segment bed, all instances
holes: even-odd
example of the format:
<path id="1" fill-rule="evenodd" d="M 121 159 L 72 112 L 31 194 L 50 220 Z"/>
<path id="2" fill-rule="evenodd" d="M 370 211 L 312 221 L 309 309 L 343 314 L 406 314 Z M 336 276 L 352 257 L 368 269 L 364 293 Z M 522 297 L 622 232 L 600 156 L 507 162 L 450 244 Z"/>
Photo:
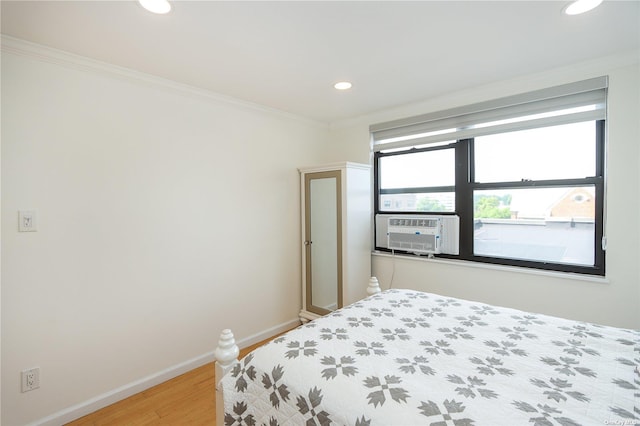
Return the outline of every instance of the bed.
<path id="1" fill-rule="evenodd" d="M 217 425 L 438 425 L 640 425 L 640 332 L 574 321 L 410 290 L 392 289 L 382 292 L 372 291 L 370 297 L 296 328 L 239 359 L 231 331 L 223 330 L 217 352 Z"/>

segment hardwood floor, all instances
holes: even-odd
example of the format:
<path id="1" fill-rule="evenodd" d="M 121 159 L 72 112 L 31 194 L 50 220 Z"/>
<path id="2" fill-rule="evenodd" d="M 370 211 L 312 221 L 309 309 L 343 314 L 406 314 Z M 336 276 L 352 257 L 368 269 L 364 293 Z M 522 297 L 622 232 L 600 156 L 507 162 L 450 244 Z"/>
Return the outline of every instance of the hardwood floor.
<path id="1" fill-rule="evenodd" d="M 213 362 L 196 369 L 90 414 L 67 424 L 71 426 L 108 425 L 210 425 L 215 425 L 215 375 Z M 255 348 L 272 339 L 268 339 L 240 351 L 240 358 Z"/>

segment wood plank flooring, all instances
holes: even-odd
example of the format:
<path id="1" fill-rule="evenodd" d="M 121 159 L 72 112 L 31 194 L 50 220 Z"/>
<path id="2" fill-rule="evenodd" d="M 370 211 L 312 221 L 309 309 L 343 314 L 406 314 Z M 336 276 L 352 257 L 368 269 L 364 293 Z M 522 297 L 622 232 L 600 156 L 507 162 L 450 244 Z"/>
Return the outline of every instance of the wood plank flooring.
<path id="1" fill-rule="evenodd" d="M 133 426 L 144 425 L 215 425 L 215 370 L 212 362 L 175 378 L 139 393 L 67 424 L 68 426 L 129 425 Z M 250 351 L 272 339 L 272 338 L 251 346 L 240 351 L 240 357 L 245 356 Z"/>

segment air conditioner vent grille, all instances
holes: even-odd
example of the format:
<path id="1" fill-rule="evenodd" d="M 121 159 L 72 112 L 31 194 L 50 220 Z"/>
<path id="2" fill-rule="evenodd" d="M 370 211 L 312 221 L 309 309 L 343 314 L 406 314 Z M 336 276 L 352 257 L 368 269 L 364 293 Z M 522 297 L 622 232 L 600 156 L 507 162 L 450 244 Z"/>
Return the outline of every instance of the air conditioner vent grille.
<path id="1" fill-rule="evenodd" d="M 399 218 L 389 218 L 389 226 L 393 226 L 398 227 L 400 226 L 416 228 L 434 228 L 438 226 L 438 223 L 437 219 L 433 219 Z"/>
<path id="2" fill-rule="evenodd" d="M 410 252 L 437 253 L 439 252 L 439 247 L 437 247 L 437 241 L 438 237 L 435 235 L 413 234 L 409 234 L 389 233 L 389 247 L 393 249 L 409 251 Z"/>

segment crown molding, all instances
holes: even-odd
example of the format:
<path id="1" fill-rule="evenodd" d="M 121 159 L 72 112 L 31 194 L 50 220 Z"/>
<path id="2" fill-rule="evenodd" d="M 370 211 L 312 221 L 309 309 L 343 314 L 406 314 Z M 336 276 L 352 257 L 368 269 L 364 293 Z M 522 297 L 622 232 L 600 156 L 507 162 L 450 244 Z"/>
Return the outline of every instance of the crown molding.
<path id="1" fill-rule="evenodd" d="M 2 34 L 0 38 L 1 43 L 0 52 L 28 57 L 35 60 L 85 72 L 96 74 L 140 84 L 145 84 L 191 96 L 195 96 L 208 101 L 249 111 L 263 113 L 282 118 L 295 121 L 318 128 L 328 128 L 329 124 L 291 113 L 236 98 L 146 73 L 100 61 L 47 46 Z"/>

